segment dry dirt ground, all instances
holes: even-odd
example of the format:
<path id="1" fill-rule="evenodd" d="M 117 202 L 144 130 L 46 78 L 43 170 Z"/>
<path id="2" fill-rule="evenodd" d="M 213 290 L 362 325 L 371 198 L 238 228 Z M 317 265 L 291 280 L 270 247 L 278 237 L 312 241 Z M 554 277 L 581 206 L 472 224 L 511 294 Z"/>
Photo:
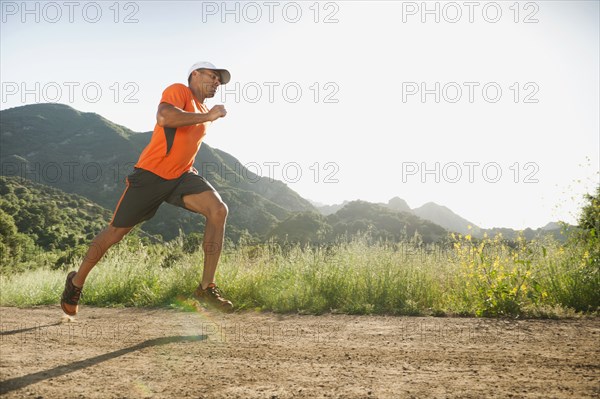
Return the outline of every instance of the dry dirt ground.
<path id="1" fill-rule="evenodd" d="M 0 396 L 10 398 L 428 398 L 563 398 L 600 397 L 600 319 L 542 320 L 512 320 L 452 318 L 327 315 L 321 316 L 281 315 L 253 312 L 222 314 L 205 311 L 191 312 L 163 309 L 115 309 L 83 307 L 75 323 L 59 323 L 61 312 L 58 305 L 24 309 L 0 308 Z"/>

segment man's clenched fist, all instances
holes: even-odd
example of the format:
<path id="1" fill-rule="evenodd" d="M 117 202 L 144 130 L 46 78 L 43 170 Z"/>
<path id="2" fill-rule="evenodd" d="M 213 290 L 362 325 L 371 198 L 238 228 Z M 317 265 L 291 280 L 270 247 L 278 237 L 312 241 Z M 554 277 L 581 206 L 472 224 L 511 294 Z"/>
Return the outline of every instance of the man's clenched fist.
<path id="1" fill-rule="evenodd" d="M 219 118 L 226 116 L 227 112 L 225 109 L 224 105 L 215 105 L 209 110 L 208 115 L 208 116 L 211 122 Z"/>

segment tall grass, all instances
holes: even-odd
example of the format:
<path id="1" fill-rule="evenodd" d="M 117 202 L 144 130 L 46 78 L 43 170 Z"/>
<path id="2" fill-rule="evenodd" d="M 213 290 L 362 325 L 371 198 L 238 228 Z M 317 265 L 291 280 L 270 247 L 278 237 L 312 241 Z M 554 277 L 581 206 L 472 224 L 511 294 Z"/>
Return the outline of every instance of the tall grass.
<path id="1" fill-rule="evenodd" d="M 255 246 L 240 245 L 224 252 L 218 270 L 218 283 L 237 308 L 308 313 L 339 312 L 357 314 L 455 314 L 477 316 L 553 316 L 575 312 L 597 313 L 600 309 L 600 263 L 597 255 L 584 241 L 573 241 L 565 245 L 552 240 L 532 241 L 519 240 L 511 246 L 500 237 L 472 240 L 470 236 L 454 236 L 448 245 L 427 246 L 409 242 L 397 244 L 371 242 L 367 236 L 362 237 L 325 247 L 282 246 L 272 243 Z M 200 280 L 203 256 L 201 251 L 185 253 L 181 238 L 166 245 L 145 245 L 138 241 L 124 242 L 112 248 L 90 275 L 84 289 L 82 304 L 105 306 L 174 306 L 190 296 Z M 0 276 L 0 306 L 26 306 L 57 303 L 63 287 L 66 270 L 51 270 L 44 268 L 20 274 Z M 75 269 L 81 259 L 75 259 L 68 268 Z"/>

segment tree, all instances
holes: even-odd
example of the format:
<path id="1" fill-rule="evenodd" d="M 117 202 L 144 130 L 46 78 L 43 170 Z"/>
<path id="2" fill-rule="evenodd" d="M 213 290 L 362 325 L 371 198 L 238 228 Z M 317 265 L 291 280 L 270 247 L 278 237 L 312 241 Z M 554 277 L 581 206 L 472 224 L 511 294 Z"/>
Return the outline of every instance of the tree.
<path id="1" fill-rule="evenodd" d="M 7 273 L 9 269 L 11 269 L 20 262 L 25 261 L 33 256 L 35 247 L 33 240 L 25 234 L 19 233 L 13 218 L 8 214 L 0 209 L 0 272 L 3 274 Z"/>
<path id="2" fill-rule="evenodd" d="M 600 184 L 596 190 L 595 195 L 591 194 L 586 194 L 584 199 L 588 202 L 582 207 L 580 216 L 578 221 L 580 228 L 590 231 L 593 235 L 597 236 L 600 231 Z"/>

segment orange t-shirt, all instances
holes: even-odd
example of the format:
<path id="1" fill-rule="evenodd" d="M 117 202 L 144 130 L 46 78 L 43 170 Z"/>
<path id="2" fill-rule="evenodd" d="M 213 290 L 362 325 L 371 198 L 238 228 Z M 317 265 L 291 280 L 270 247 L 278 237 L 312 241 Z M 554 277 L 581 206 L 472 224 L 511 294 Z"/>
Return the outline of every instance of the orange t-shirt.
<path id="1" fill-rule="evenodd" d="M 143 150 L 135 167 L 150 171 L 165 179 L 176 179 L 186 172 L 195 171 L 193 164 L 206 132 L 206 128 L 211 122 L 175 128 L 162 127 L 156 124 L 150 142 Z M 194 97 L 190 89 L 182 84 L 176 83 L 166 88 L 162 95 L 161 102 L 166 102 L 186 112 L 207 113 L 209 109 Z"/>

